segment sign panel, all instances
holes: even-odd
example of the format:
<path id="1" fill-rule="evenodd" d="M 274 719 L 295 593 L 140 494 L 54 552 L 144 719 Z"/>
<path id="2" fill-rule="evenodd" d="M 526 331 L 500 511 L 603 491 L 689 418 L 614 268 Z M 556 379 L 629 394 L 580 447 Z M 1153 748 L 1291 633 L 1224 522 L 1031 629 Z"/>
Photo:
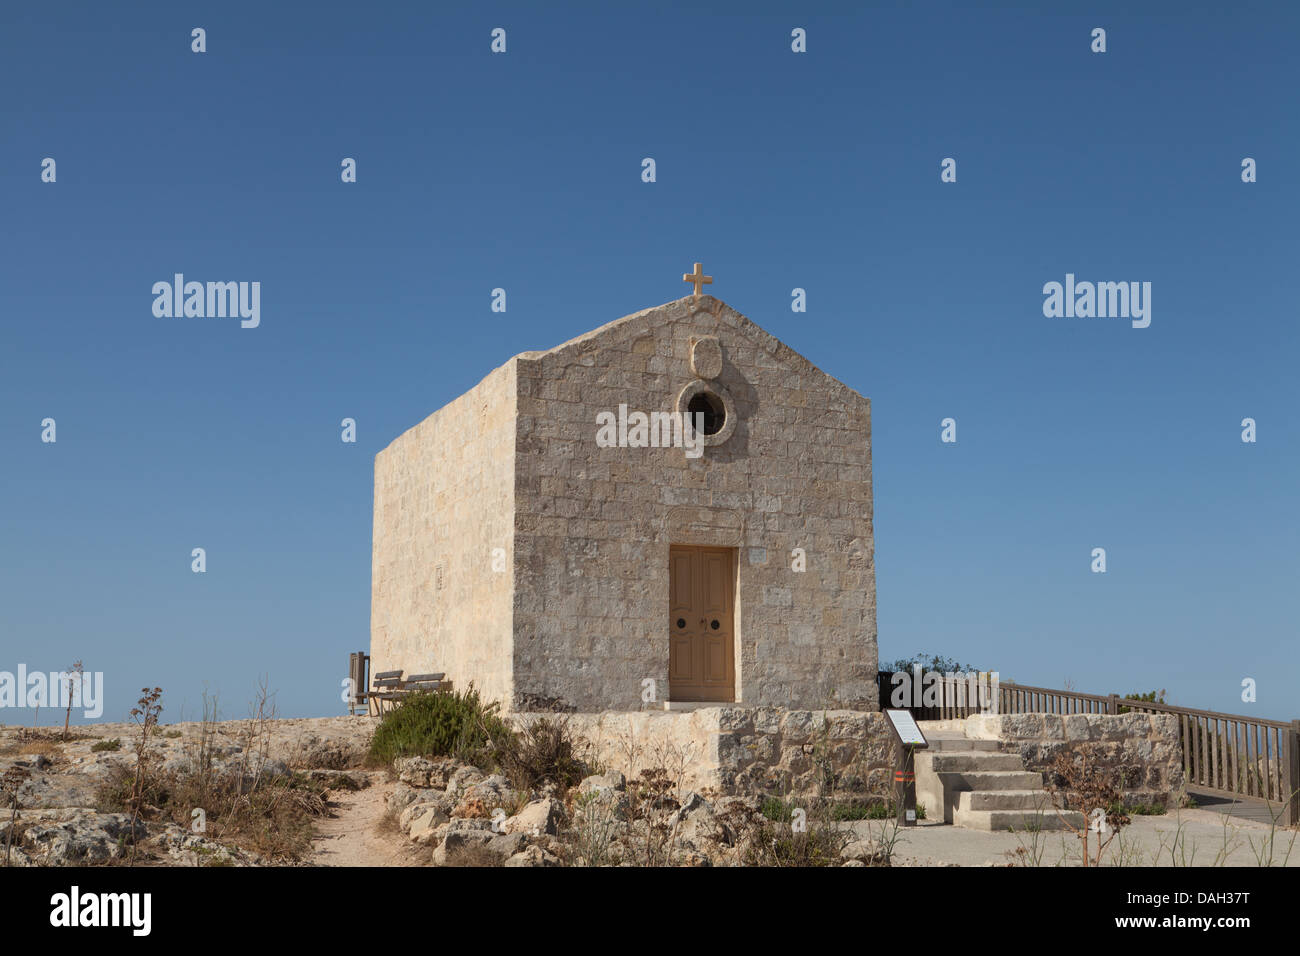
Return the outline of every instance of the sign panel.
<path id="1" fill-rule="evenodd" d="M 884 712 L 890 721 L 893 729 L 903 746 L 928 747 L 928 743 L 918 725 L 910 712 L 906 710 L 886 709 Z"/>

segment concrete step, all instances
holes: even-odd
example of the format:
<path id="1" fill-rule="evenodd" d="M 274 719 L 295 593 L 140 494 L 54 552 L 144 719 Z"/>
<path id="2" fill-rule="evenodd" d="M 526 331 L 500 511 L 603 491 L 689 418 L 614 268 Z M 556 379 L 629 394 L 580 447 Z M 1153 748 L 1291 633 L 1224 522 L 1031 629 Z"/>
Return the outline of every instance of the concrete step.
<path id="1" fill-rule="evenodd" d="M 977 810 L 981 811 L 1000 810 L 1036 810 L 1041 808 L 1044 813 L 1055 814 L 1052 796 L 1044 790 L 1010 790 L 964 791 L 957 794 L 956 808 L 962 810 Z"/>
<path id="2" fill-rule="evenodd" d="M 1042 831 L 1067 829 L 1067 823 L 1054 811 L 1039 813 L 1028 810 L 969 810 L 958 807 L 953 812 L 953 824 L 964 828 L 995 832 L 1011 830 L 1022 831 L 1038 830 Z M 1076 811 L 1065 811 L 1065 816 L 1074 827 L 1081 827 L 1085 824 L 1083 814 Z"/>
<path id="3" fill-rule="evenodd" d="M 1017 754 L 974 751 L 962 752 L 952 752 L 942 751 L 930 755 L 930 767 L 935 773 L 973 771 L 1016 771 L 1024 769 L 1022 758 Z"/>

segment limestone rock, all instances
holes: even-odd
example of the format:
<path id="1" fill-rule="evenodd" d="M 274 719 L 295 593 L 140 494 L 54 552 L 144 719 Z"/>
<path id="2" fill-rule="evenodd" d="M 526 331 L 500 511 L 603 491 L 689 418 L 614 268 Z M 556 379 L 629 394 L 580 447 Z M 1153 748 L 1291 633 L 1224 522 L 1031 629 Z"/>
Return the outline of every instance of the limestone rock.
<path id="1" fill-rule="evenodd" d="M 589 776 L 582 780 L 578 787 L 579 792 L 583 794 L 607 791 L 624 791 L 626 787 L 626 777 L 619 771 L 609 771 L 603 774 Z"/>
<path id="2" fill-rule="evenodd" d="M 729 847 L 735 844 L 735 836 L 730 827 L 720 821 L 710 805 L 696 794 L 690 794 L 680 810 L 669 818 L 669 825 L 677 826 L 677 840 L 684 846 L 704 851 L 722 846 Z"/>
<path id="3" fill-rule="evenodd" d="M 433 853 L 433 864 L 440 866 L 447 865 L 449 858 L 453 858 L 458 851 L 475 847 L 486 847 L 498 836 L 488 826 L 486 821 L 468 820 L 453 820 L 446 832 L 441 843 Z M 467 826 L 463 824 L 478 824 L 483 823 L 482 828 Z"/>
<path id="4" fill-rule="evenodd" d="M 476 768 L 469 765 L 464 765 L 454 770 L 447 778 L 445 789 L 447 794 L 458 801 L 472 787 L 485 779 L 483 774 Z"/>
<path id="5" fill-rule="evenodd" d="M 387 799 L 387 805 L 390 810 L 400 812 L 411 804 L 416 801 L 419 791 L 403 783 L 399 783 L 389 795 Z"/>
<path id="6" fill-rule="evenodd" d="M 174 824 L 168 824 L 163 833 L 154 839 L 153 846 L 166 853 L 176 865 L 193 866 L 247 866 L 259 864 L 263 860 L 259 855 L 217 842 L 199 834 L 195 834 Z"/>
<path id="7" fill-rule="evenodd" d="M 521 832 L 531 834 L 557 834 L 565 816 L 563 805 L 551 798 L 544 798 L 530 803 L 516 815 L 507 819 L 502 826 L 503 833 Z"/>
<path id="8" fill-rule="evenodd" d="M 518 798 L 505 777 L 500 775 L 492 775 L 477 783 L 470 785 L 459 798 L 455 807 L 452 811 L 451 816 L 492 817 L 495 811 L 513 805 Z"/>
<path id="9" fill-rule="evenodd" d="M 841 857 L 848 861 L 855 861 L 865 865 L 887 865 L 889 861 L 887 854 L 874 840 L 857 840 L 848 844 L 841 852 Z"/>
<path id="10" fill-rule="evenodd" d="M 444 803 L 416 803 L 404 810 L 399 820 L 399 827 L 406 832 L 413 841 L 423 844 L 430 839 L 425 835 L 439 825 L 449 822 L 450 818 L 444 797 Z"/>
<path id="11" fill-rule="evenodd" d="M 504 860 L 525 850 L 528 845 L 527 836 L 523 833 L 502 833 L 495 836 L 486 844 L 487 848 Z"/>
<path id="12" fill-rule="evenodd" d="M 505 861 L 504 866 L 509 867 L 558 867 L 562 865 L 558 857 L 542 847 L 537 845 L 531 845 L 522 851 L 511 856 Z"/>
<path id="13" fill-rule="evenodd" d="M 121 856 L 122 848 L 147 835 L 144 822 L 133 822 L 130 813 L 101 813 L 85 808 L 63 809 L 20 813 L 19 824 L 20 831 L 25 827 L 23 846 L 27 854 L 43 864 L 54 865 L 80 864 L 104 861 Z M 7 817 L 0 826 L 0 840 L 7 842 L 9 823 Z"/>

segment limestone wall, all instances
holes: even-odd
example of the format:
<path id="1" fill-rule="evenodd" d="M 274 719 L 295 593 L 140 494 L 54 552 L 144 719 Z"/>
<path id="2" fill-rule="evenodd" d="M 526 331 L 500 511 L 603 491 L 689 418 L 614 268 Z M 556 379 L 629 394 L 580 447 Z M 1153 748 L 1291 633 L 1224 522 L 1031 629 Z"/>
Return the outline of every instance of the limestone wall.
<path id="1" fill-rule="evenodd" d="M 732 794 L 817 795 L 829 770 L 837 799 L 884 793 L 891 787 L 898 745 L 883 713 L 848 710 L 815 711 L 772 708 L 719 707 L 683 712 L 652 711 L 558 714 L 518 713 L 514 719 L 525 722 L 544 717 L 567 720 L 572 734 L 584 741 L 592 758 L 633 778 L 646 768 L 664 767 L 688 789 L 717 791 Z M 1087 752 L 1100 766 L 1121 769 L 1130 802 L 1165 803 L 1181 793 L 1183 778 L 1176 717 L 1146 714 L 1061 716 L 1026 714 L 973 716 L 963 721 L 923 722 L 927 732 L 964 730 L 968 738 L 1000 740 L 1003 750 L 1020 754 L 1027 769 L 1048 774 L 1057 752 Z"/>
<path id="2" fill-rule="evenodd" d="M 376 456 L 372 576 L 371 673 L 401 668 L 409 674 L 444 671 L 458 688 L 473 683 L 489 699 L 508 701 L 511 697 L 511 559 L 513 528 L 515 364 L 513 360 L 486 377 L 480 384 L 403 434 Z M 502 548 L 496 571 L 493 567 L 493 548 Z"/>
<path id="3" fill-rule="evenodd" d="M 619 321 L 549 352 L 524 354 L 518 358 L 518 451 L 515 461 L 515 706 L 522 710 L 556 704 L 584 711 L 642 708 L 643 680 L 656 681 L 656 701 L 668 700 L 670 543 L 739 547 L 739 610 L 736 633 L 737 704 L 804 708 L 842 705 L 874 710 L 877 697 L 869 405 L 865 398 L 828 376 L 715 298 L 678 301 Z M 674 411 L 677 394 L 695 378 L 689 365 L 692 338 L 717 335 L 724 355 L 718 380 L 731 395 L 739 425 L 727 441 L 690 460 L 680 448 L 601 448 L 595 443 L 598 411 Z M 807 553 L 807 571 L 792 571 L 791 552 L 799 547 Z"/>
<path id="4" fill-rule="evenodd" d="M 763 708 L 706 708 L 688 712 L 583 713 L 563 715 L 574 735 L 585 740 L 593 757 L 610 769 L 619 770 L 631 778 L 648 768 L 664 767 L 688 789 L 738 794 L 815 795 L 820 792 L 824 765 L 834 774 L 834 795 L 844 798 L 881 792 L 890 785 L 896 755 L 894 738 L 882 714 L 845 710 L 819 712 Z M 516 719 L 524 722 L 557 715 L 516 714 Z"/>
<path id="5" fill-rule="evenodd" d="M 965 719 L 967 737 L 1000 740 L 1003 750 L 1020 754 L 1027 770 L 1043 772 L 1048 783 L 1052 780 L 1051 766 L 1059 753 L 1085 753 L 1100 767 L 1120 771 L 1128 802 L 1167 804 L 1178 797 L 1185 788 L 1178 719 L 1175 715 L 1133 713 L 1116 715 L 1089 714 L 1067 715 L 1033 714 L 976 715 Z"/>

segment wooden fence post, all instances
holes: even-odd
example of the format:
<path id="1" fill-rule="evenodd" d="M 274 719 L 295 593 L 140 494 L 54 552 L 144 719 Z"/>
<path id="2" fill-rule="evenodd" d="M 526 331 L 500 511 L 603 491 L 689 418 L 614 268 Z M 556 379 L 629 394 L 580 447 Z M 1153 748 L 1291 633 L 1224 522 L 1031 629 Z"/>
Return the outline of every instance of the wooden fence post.
<path id="1" fill-rule="evenodd" d="M 1284 777 L 1286 790 L 1282 797 L 1289 801 L 1287 805 L 1287 816 L 1290 825 L 1300 825 L 1300 719 L 1291 720 L 1286 751 L 1286 773 Z"/>
<path id="2" fill-rule="evenodd" d="M 1107 703 L 1107 714 L 1114 715 L 1119 715 L 1119 695 L 1114 693 L 1109 695 L 1109 699 Z"/>

